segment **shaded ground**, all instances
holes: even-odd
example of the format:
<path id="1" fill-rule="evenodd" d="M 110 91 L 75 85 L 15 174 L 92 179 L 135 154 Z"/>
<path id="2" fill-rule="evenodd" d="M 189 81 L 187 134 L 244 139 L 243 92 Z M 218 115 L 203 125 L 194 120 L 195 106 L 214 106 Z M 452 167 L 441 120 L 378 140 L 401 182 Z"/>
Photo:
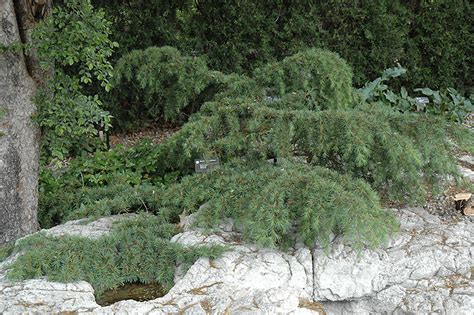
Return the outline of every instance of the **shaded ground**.
<path id="1" fill-rule="evenodd" d="M 462 210 L 457 210 L 455 206 L 455 202 L 452 198 L 457 194 L 463 192 L 473 192 L 466 188 L 457 188 L 451 185 L 444 193 L 439 196 L 429 198 L 423 206 L 430 214 L 438 215 L 443 221 L 451 221 L 468 220 L 474 223 L 474 216 L 465 216 L 462 212 Z"/>
<path id="2" fill-rule="evenodd" d="M 148 139 L 152 140 L 153 144 L 160 144 L 165 140 L 173 135 L 180 128 L 173 125 L 157 124 L 145 129 L 136 131 L 135 132 L 117 133 L 110 136 L 110 144 L 111 148 L 115 147 L 120 144 L 127 148 L 133 146 L 139 142 L 144 139 Z"/>

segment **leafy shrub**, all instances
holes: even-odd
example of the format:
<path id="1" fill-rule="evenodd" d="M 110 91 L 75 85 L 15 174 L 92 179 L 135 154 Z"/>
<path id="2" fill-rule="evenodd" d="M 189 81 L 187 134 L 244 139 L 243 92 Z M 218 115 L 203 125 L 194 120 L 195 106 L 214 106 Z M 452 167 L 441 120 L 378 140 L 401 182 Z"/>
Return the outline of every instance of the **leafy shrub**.
<path id="1" fill-rule="evenodd" d="M 443 89 L 442 91 L 436 91 L 429 88 L 418 88 L 413 91 L 420 93 L 428 98 L 429 104 L 421 103 L 414 97 L 409 96 L 408 92 L 403 86 L 398 94 L 392 91 L 386 83 L 391 79 L 397 77 L 406 73 L 406 69 L 402 68 L 391 68 L 385 70 L 380 77 L 371 82 L 368 82 L 363 88 L 359 89 L 362 101 L 375 102 L 381 102 L 389 105 L 403 112 L 408 111 L 423 111 L 430 114 L 445 116 L 447 119 L 460 122 L 463 122 L 466 116 L 474 111 L 474 107 L 469 99 L 465 98 L 456 90 L 452 88 Z"/>
<path id="2" fill-rule="evenodd" d="M 388 100 L 390 99 L 388 87 L 385 83 L 389 81 L 390 79 L 398 77 L 406 73 L 407 69 L 400 67 L 396 67 L 394 68 L 390 68 L 383 71 L 381 76 L 370 82 L 367 82 L 363 87 L 358 90 L 361 95 L 363 102 L 374 102 L 379 100 L 384 97 Z"/>
<path id="3" fill-rule="evenodd" d="M 42 169 L 40 173 L 39 186 L 39 221 L 41 227 L 46 228 L 64 222 L 65 219 L 70 218 L 70 213 L 82 207 L 89 207 L 96 208 L 104 215 L 125 212 L 129 209 L 145 209 L 141 200 L 132 197 L 143 194 L 141 184 L 153 184 L 159 187 L 165 183 L 173 180 L 173 173 L 163 177 L 152 176 L 156 169 L 156 154 L 150 141 L 144 140 L 135 146 L 127 149 L 120 146 L 108 151 L 99 151 L 92 155 L 78 157 L 70 161 L 67 167 L 56 169 Z M 111 208 L 117 209 L 115 213 Z M 137 189 L 141 191 L 138 195 Z M 126 200 L 132 203 L 123 202 Z"/>
<path id="4" fill-rule="evenodd" d="M 110 78 L 112 74 L 112 66 L 107 60 L 111 55 L 116 44 L 109 39 L 110 31 L 110 22 L 105 20 L 103 12 L 94 10 L 89 0 L 65 1 L 63 5 L 54 7 L 52 17 L 48 18 L 33 31 L 32 36 L 38 57 L 45 70 L 45 83 L 38 92 L 36 99 L 38 106 L 37 120 L 42 129 L 43 157 L 48 160 L 52 157 L 62 160 L 67 156 L 77 154 L 84 150 L 91 150 L 100 145 L 96 129 L 101 128 L 107 130 L 110 126 L 110 116 L 103 108 L 97 94 L 91 96 L 87 90 L 87 86 L 95 82 L 107 91 L 110 89 Z"/>
<path id="5" fill-rule="evenodd" d="M 357 84 L 361 84 L 377 74 L 381 70 L 394 64 L 396 59 L 403 55 L 403 46 L 409 31 L 409 17 L 407 9 L 392 1 L 350 2 L 335 1 L 287 3 L 280 1 L 241 2 L 231 0 L 223 2 L 199 1 L 189 20 L 183 21 L 183 28 L 187 36 L 189 49 L 207 54 L 211 68 L 227 72 L 244 72 L 248 73 L 270 61 L 278 60 L 304 49 L 311 47 L 325 48 L 338 53 L 346 59 L 355 70 Z"/>
<path id="6" fill-rule="evenodd" d="M 312 109 L 342 109 L 347 108 L 351 105 L 353 92 L 352 83 L 352 71 L 349 65 L 335 53 L 329 51 L 318 49 L 310 49 L 283 59 L 282 61 L 270 64 L 261 69 L 257 69 L 255 76 L 258 83 L 267 88 L 267 95 L 272 98 L 276 97 L 280 98 L 288 94 L 298 94 L 303 95 L 314 108 Z"/>
<path id="7" fill-rule="evenodd" d="M 115 183 L 124 183 L 136 185 L 150 178 L 150 174 L 153 173 L 155 161 L 153 156 L 149 153 L 153 148 L 152 141 L 145 139 L 129 149 L 120 146 L 108 151 L 99 151 L 91 155 L 87 155 L 79 157 L 71 161 L 63 176 L 69 176 L 79 180 L 82 186 L 102 186 Z"/>
<path id="8" fill-rule="evenodd" d="M 198 221 L 199 226 L 216 227 L 223 218 L 233 218 L 237 229 L 241 230 L 245 240 L 263 246 L 284 246 L 294 242 L 294 232 L 308 246 L 313 246 L 315 241 L 328 247 L 330 242 L 330 234 L 341 235 L 345 241 L 358 249 L 364 246 L 379 247 L 387 237 L 397 229 L 398 225 L 393 214 L 382 210 L 377 195 L 368 184 L 320 167 L 311 166 L 297 161 L 287 161 L 279 160 L 275 166 L 266 162 L 258 163 L 232 163 L 209 174 L 187 176 L 178 184 L 171 186 L 163 192 L 162 199 L 165 207 L 194 212 L 202 205 L 205 204 L 198 213 Z"/>
<path id="9" fill-rule="evenodd" d="M 474 33 L 470 29 L 473 17 L 471 0 L 438 1 L 396 1 L 388 0 L 366 1 L 349 1 L 331 0 L 315 2 L 303 1 L 290 3 L 283 1 L 243 1 L 228 0 L 219 2 L 206 0 L 197 1 L 137 0 L 132 3 L 122 0 L 107 1 L 93 0 L 94 4 L 104 8 L 114 22 L 113 38 L 121 44 L 120 50 L 125 52 L 146 47 L 169 45 L 193 55 L 205 55 L 211 68 L 228 73 L 233 72 L 250 74 L 255 69 L 264 65 L 268 62 L 278 60 L 309 47 L 325 48 L 338 53 L 350 64 L 354 71 L 354 82 L 359 87 L 385 69 L 400 64 L 410 70 L 406 77 L 401 78 L 400 83 L 409 89 L 426 86 L 436 89 L 455 87 L 463 93 L 472 91 L 472 47 Z"/>
<path id="10" fill-rule="evenodd" d="M 400 59 L 400 63 L 409 69 L 403 84 L 408 88 L 422 87 L 426 86 L 440 90 L 449 87 L 454 87 L 464 93 L 472 93 L 474 86 L 472 76 L 474 62 L 472 53 L 474 40 L 474 32 L 472 32 L 472 26 L 474 22 L 473 9 L 473 2 L 468 0 L 454 0 L 450 1 L 443 0 L 439 1 L 410 1 L 404 2 L 410 13 L 410 30 L 409 37 L 405 39 L 405 57 Z"/>
<path id="11" fill-rule="evenodd" d="M 178 244 L 170 242 L 171 237 L 177 233 L 176 225 L 168 224 L 159 221 L 156 217 L 149 215 L 142 215 L 136 219 L 124 221 L 115 226 L 110 234 L 98 239 L 89 239 L 78 237 L 68 236 L 57 238 L 39 234 L 21 240 L 15 250 L 25 252 L 9 267 L 8 276 L 13 279 L 28 279 L 46 276 L 51 281 L 71 282 L 81 280 L 89 281 L 99 295 L 107 289 L 114 288 L 126 282 L 133 282 L 147 283 L 158 282 L 168 291 L 173 285 L 175 268 L 180 263 L 185 268 L 193 263 L 200 257 L 206 257 L 215 258 L 223 252 L 223 247 L 184 247 Z"/>
<path id="12" fill-rule="evenodd" d="M 453 88 L 448 88 L 441 91 L 435 91 L 428 88 L 419 88 L 414 91 L 419 92 L 426 96 L 430 99 L 430 104 L 424 108 L 427 113 L 438 115 L 445 115 L 448 119 L 462 123 L 468 114 L 474 112 L 474 105 L 472 104 L 470 99 L 466 98 Z"/>
<path id="13" fill-rule="evenodd" d="M 112 29 L 112 39 L 120 44 L 115 55 L 117 59 L 135 49 L 145 49 L 152 46 L 156 46 L 160 47 L 166 45 L 175 46 L 182 40 L 181 31 L 183 20 L 183 14 L 188 13 L 192 8 L 194 0 L 181 0 L 177 1 L 159 0 L 136 0 L 132 1 L 124 0 L 92 0 L 94 7 L 103 9 L 106 13 L 107 19 L 113 22 Z"/>
<path id="14" fill-rule="evenodd" d="M 203 93 L 210 89 L 215 80 L 214 75 L 207 67 L 202 58 L 182 56 L 177 49 L 170 47 L 151 47 L 142 51 L 136 50 L 122 57 L 118 62 L 115 68 L 115 79 L 114 88 L 112 92 L 114 105 L 111 109 L 112 114 L 118 119 L 118 124 L 122 125 L 127 121 L 138 119 L 141 123 L 162 118 L 166 121 L 175 122 L 183 121 L 183 116 L 199 109 L 199 105 L 192 104 Z"/>

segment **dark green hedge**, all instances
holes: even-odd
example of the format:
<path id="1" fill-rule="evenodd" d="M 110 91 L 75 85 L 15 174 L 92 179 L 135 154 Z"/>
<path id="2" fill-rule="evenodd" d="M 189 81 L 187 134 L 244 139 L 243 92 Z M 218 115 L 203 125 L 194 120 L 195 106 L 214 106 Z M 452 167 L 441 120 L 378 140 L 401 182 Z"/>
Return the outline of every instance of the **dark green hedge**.
<path id="1" fill-rule="evenodd" d="M 413 17 L 409 35 L 405 44 L 405 55 L 401 63 L 409 69 L 407 80 L 414 86 L 427 86 L 438 89 L 445 87 L 452 87 L 472 93 L 474 85 L 472 76 L 474 60 L 474 23 L 473 14 L 474 6 L 472 1 L 466 0 L 434 0 L 430 1 L 410 1 L 409 9 Z"/>
<path id="2" fill-rule="evenodd" d="M 371 78 L 376 77 L 381 70 L 393 65 L 393 61 L 402 54 L 404 39 L 408 32 L 408 13 L 402 6 L 387 4 L 393 1 L 301 1 L 297 2 L 281 1 L 239 1 L 229 0 L 224 3 L 213 1 L 200 1 L 197 12 L 189 22 L 191 39 L 194 48 L 208 55 L 211 66 L 224 71 L 247 71 L 269 60 L 282 58 L 308 47 L 325 48 L 340 53 L 342 57 L 350 62 L 355 71 L 355 82 L 360 84 Z"/>
<path id="3" fill-rule="evenodd" d="M 142 49 L 151 46 L 172 45 L 189 54 L 207 56 L 210 68 L 227 72 L 249 73 L 265 63 L 281 59 L 309 47 L 325 48 L 338 53 L 354 68 L 354 81 L 357 86 L 376 77 L 385 69 L 400 64 L 409 70 L 410 76 L 400 83 L 409 88 L 428 86 L 432 88 L 453 87 L 466 91 L 472 89 L 472 54 L 474 40 L 472 6 L 469 0 L 376 0 L 370 1 L 348 0 L 300 1 L 266 0 L 259 1 L 225 0 L 176 1 L 160 0 L 131 2 L 123 0 L 106 1 L 94 0 L 95 4 L 106 9 L 110 18 L 115 24 L 115 38 L 121 45 L 119 54 L 138 48 Z"/>

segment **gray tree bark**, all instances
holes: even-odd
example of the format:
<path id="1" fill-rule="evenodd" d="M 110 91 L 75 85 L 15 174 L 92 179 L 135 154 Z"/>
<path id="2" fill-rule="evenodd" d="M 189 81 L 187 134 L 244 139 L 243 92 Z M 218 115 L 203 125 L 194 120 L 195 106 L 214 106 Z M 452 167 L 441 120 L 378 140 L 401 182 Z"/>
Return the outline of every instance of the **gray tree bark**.
<path id="1" fill-rule="evenodd" d="M 11 242 L 38 229 L 37 216 L 38 193 L 39 149 L 40 133 L 39 128 L 32 122 L 31 117 L 37 110 L 32 100 L 36 90 L 36 84 L 32 77 L 32 70 L 28 69 L 26 57 L 21 53 L 8 51 L 0 54 L 0 244 Z M 0 45 L 9 47 L 11 44 L 25 42 L 25 33 L 24 12 L 28 12 L 26 5 L 31 1 L 0 0 Z"/>

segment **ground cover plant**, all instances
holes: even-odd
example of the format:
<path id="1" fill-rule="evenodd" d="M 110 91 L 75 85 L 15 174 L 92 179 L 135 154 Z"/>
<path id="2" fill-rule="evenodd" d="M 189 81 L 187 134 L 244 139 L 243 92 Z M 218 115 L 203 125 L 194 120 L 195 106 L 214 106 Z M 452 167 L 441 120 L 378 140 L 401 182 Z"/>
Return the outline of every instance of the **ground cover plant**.
<path id="1" fill-rule="evenodd" d="M 175 266 L 180 264 L 185 270 L 200 257 L 216 258 L 224 251 L 224 247 L 212 246 L 184 247 L 178 244 L 170 242 L 171 237 L 178 232 L 176 225 L 160 221 L 157 217 L 147 214 L 143 214 L 136 218 L 123 221 L 114 226 L 110 234 L 98 239 L 88 239 L 79 237 L 65 236 L 59 238 L 38 234 L 21 240 L 16 246 L 15 250 L 23 252 L 11 266 L 8 273 L 9 278 L 19 280 L 47 276 L 48 280 L 66 282 L 85 280 L 92 285 L 99 296 L 107 289 L 114 288 L 124 283 L 158 283 L 163 286 L 165 291 L 169 290 L 174 283 Z"/>
<path id="2" fill-rule="evenodd" d="M 69 162 L 67 167 L 58 168 L 53 165 L 47 168 L 43 168 L 40 173 L 40 196 L 38 217 L 41 227 L 47 228 L 64 222 L 71 212 L 83 204 L 85 200 L 103 201 L 119 197 L 127 200 L 136 195 L 134 186 L 145 184 L 152 184 L 159 187 L 166 182 L 172 180 L 173 174 L 159 177 L 150 175 L 156 170 L 156 161 L 153 153 L 151 141 L 144 141 L 133 147 L 126 149 L 120 146 L 108 151 L 99 151 L 92 155 L 85 155 L 74 159 Z M 141 209 L 142 202 L 138 203 L 138 208 L 127 203 L 123 205 L 123 209 Z M 119 191 L 125 193 L 117 195 Z M 90 196 L 92 194 L 97 197 Z"/>
<path id="3" fill-rule="evenodd" d="M 427 88 L 417 88 L 412 92 L 419 97 L 411 96 L 405 87 L 401 87 L 399 93 L 393 91 L 388 85 L 391 79 L 404 75 L 408 71 L 404 68 L 399 67 L 395 68 L 386 69 L 381 76 L 370 82 L 366 83 L 363 87 L 358 90 L 361 95 L 362 100 L 370 102 L 378 102 L 392 107 L 402 112 L 425 112 L 434 115 L 440 115 L 445 117 L 446 119 L 462 123 L 468 114 L 474 112 L 474 106 L 470 99 L 466 98 L 454 88 L 448 88 L 440 91 Z M 421 102 L 420 98 L 425 98 Z"/>
<path id="4" fill-rule="evenodd" d="M 65 191 L 62 193 L 52 193 L 48 195 L 44 195 L 41 202 L 41 211 L 39 211 L 39 220 L 43 228 L 48 228 L 65 222 L 69 220 L 88 217 L 92 219 L 115 214 L 132 213 L 143 211 L 157 212 L 158 206 L 153 196 L 161 191 L 161 187 L 144 184 L 134 186 L 124 183 L 117 183 L 101 187 L 80 187 L 74 190 L 69 187 L 64 187 Z"/>

